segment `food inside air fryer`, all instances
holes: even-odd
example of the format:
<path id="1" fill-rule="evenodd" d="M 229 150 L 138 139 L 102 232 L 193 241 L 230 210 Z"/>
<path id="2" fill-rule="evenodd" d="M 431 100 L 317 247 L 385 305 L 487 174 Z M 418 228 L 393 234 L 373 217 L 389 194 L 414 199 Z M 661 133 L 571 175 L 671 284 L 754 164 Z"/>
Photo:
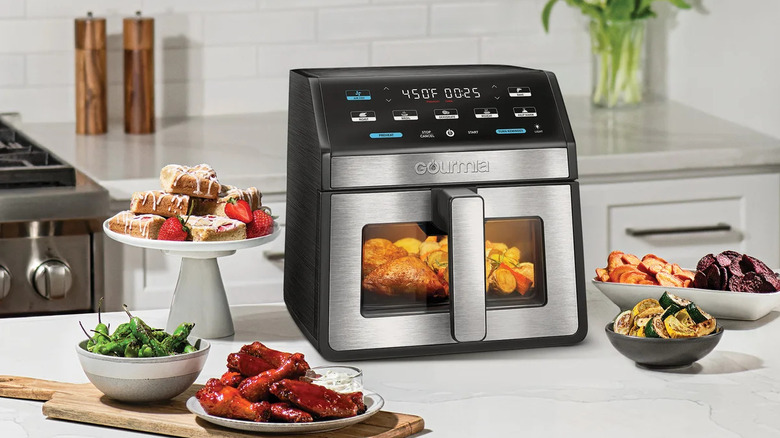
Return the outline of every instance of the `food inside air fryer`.
<path id="1" fill-rule="evenodd" d="M 357 416 L 366 410 L 362 392 L 340 393 L 302 379 L 310 368 L 302 353 L 288 353 L 270 349 L 258 341 L 244 346 L 236 353 L 230 353 L 227 361 L 228 371 L 220 378 L 211 378 L 195 395 L 207 414 L 228 418 L 260 422 L 283 422 L 290 423 L 318 421 Z"/>
<path id="2" fill-rule="evenodd" d="M 414 295 L 418 298 L 430 301 L 442 301 L 449 297 L 449 243 L 447 237 L 429 236 L 423 241 L 410 237 L 392 241 L 381 238 L 367 239 L 363 246 L 363 277 L 362 286 L 363 290 L 380 296 Z M 534 288 L 534 263 L 524 260 L 519 247 L 509 247 L 504 243 L 493 242 L 485 240 L 485 261 L 486 291 L 496 296 L 525 295 Z"/>
<path id="3" fill-rule="evenodd" d="M 674 339 L 679 338 L 691 338 L 709 335 L 717 329 L 717 320 L 691 301 L 666 292 L 658 300 L 650 298 L 642 300 L 630 310 L 625 310 L 618 315 L 613 322 L 613 331 L 619 334 L 638 337 Z"/>
<path id="4" fill-rule="evenodd" d="M 780 278 L 763 262 L 751 256 L 734 251 L 724 251 L 717 255 L 708 254 L 701 258 L 697 264 L 693 287 L 708 289 L 741 292 L 755 292 L 762 293 L 780 291 Z"/>
<path id="5" fill-rule="evenodd" d="M 130 210 L 121 212 L 110 219 L 108 225 L 112 231 L 140 238 L 161 240 L 222 241 L 260 237 L 271 233 L 273 229 L 273 218 L 268 207 L 261 206 L 261 193 L 254 187 L 243 189 L 233 186 L 220 184 L 213 168 L 205 163 L 191 167 L 172 164 L 161 169 L 160 178 L 162 190 L 152 190 L 132 193 Z"/>
<path id="6" fill-rule="evenodd" d="M 120 324 L 111 334 L 108 326 L 102 323 L 100 311 L 101 300 L 98 309 L 98 323 L 90 333 L 80 324 L 82 329 L 88 338 L 86 346 L 87 350 L 97 354 L 124 357 L 154 357 L 167 356 L 194 352 L 198 350 L 197 341 L 195 346 L 191 345 L 187 339 L 195 323 L 181 323 L 171 335 L 161 329 L 151 327 L 138 317 L 133 317 L 125 307 L 130 321 Z"/>
<path id="7" fill-rule="evenodd" d="M 637 256 L 619 251 L 612 251 L 607 258 L 607 268 L 596 268 L 596 279 L 603 282 L 654 285 L 670 287 L 692 287 L 695 273 L 684 269 L 675 263 L 671 263 L 653 254 L 647 254 L 640 260 Z"/>

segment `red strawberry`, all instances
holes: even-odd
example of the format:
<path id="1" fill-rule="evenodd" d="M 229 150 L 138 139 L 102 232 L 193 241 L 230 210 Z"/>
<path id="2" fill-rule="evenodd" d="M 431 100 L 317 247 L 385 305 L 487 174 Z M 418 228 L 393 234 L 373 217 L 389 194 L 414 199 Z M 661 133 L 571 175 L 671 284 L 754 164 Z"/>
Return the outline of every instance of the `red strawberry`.
<path id="1" fill-rule="evenodd" d="M 253 218 L 251 209 L 247 201 L 241 200 L 237 200 L 234 198 L 229 198 L 224 210 L 227 217 L 246 223 L 252 222 Z"/>
<path id="2" fill-rule="evenodd" d="M 186 221 L 179 216 L 171 217 L 166 220 L 161 227 L 158 236 L 158 240 L 183 241 L 187 239 L 189 232 L 189 228 L 185 226 Z"/>
<path id="3" fill-rule="evenodd" d="M 271 212 L 264 207 L 261 209 L 255 210 L 252 214 L 254 219 L 249 223 L 247 225 L 246 233 L 248 238 L 261 237 L 271 233 L 273 229 L 273 218 L 269 213 Z"/>

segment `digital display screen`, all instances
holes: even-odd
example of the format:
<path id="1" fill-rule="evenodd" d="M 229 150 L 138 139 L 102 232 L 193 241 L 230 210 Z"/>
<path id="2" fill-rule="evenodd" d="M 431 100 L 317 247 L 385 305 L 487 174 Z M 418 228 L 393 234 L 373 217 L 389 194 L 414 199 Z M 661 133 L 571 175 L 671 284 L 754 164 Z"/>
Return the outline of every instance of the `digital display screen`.
<path id="1" fill-rule="evenodd" d="M 414 75 L 402 76 L 344 77 L 321 79 L 320 88 L 330 147 L 333 154 L 369 153 L 379 151 L 404 153 L 425 150 L 468 150 L 498 148 L 521 148 L 544 147 L 564 143 L 560 117 L 550 83 L 545 73 L 537 70 L 519 70 L 513 73 L 481 75 Z"/>
<path id="2" fill-rule="evenodd" d="M 413 100 L 424 100 L 444 98 L 445 99 L 478 99 L 482 97 L 478 87 L 446 87 L 442 88 L 432 87 L 427 88 L 405 88 L 400 90 L 402 95 L 408 99 Z"/>

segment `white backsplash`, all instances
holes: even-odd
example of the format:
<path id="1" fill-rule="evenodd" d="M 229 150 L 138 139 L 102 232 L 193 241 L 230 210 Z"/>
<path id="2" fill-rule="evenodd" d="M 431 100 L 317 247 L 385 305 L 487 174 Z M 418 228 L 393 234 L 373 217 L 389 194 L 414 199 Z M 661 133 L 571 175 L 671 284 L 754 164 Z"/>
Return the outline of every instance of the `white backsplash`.
<path id="1" fill-rule="evenodd" d="M 91 10 L 95 16 L 106 16 L 108 40 L 107 67 L 109 118 L 123 118 L 122 19 L 139 11 L 155 18 L 155 48 L 156 112 L 158 116 L 210 115 L 287 109 L 287 74 L 291 68 L 390 65 L 501 63 L 549 69 L 557 74 L 565 94 L 588 94 L 590 79 L 588 43 L 582 18 L 571 7 L 557 7 L 552 20 L 552 33 L 544 34 L 539 16 L 545 0 L 469 1 L 415 0 L 131 0 L 0 0 L 0 111 L 21 111 L 25 121 L 72 121 L 75 117 L 73 20 Z"/>
<path id="2" fill-rule="evenodd" d="M 0 0 L 0 111 L 21 111 L 25 121 L 74 121 L 74 19 L 90 12 L 107 18 L 108 48 L 109 118 L 122 119 L 122 19 L 138 10 L 156 19 L 156 111 L 158 116 L 210 115 L 287 109 L 287 71 L 293 68 L 392 65 L 495 63 L 542 68 L 555 72 L 565 95 L 588 95 L 591 84 L 590 45 L 583 14 L 559 1 L 552 13 L 550 34 L 543 33 L 540 16 L 544 0 L 71 0 Z M 749 9 L 738 2 L 709 2 L 690 0 L 699 10 L 671 14 L 662 1 L 654 4 L 662 16 L 650 27 L 653 61 L 650 89 L 654 92 L 780 138 L 779 82 L 775 79 L 780 63 L 780 54 L 774 46 L 780 39 L 780 28 L 773 23 L 780 10 L 777 0 L 756 0 Z"/>

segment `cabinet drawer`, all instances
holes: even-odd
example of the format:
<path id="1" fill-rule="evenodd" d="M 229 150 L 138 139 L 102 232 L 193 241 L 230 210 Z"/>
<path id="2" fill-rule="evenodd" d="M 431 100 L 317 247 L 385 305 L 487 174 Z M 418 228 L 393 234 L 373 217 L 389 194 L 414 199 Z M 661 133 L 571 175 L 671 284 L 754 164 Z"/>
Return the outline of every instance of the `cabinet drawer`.
<path id="1" fill-rule="evenodd" d="M 585 265 L 588 276 L 595 268 L 605 266 L 607 256 L 611 250 L 620 250 L 641 256 L 652 253 L 682 266 L 692 268 L 703 255 L 731 249 L 755 256 L 774 267 L 780 266 L 780 174 L 761 174 L 628 183 L 581 185 Z"/>

